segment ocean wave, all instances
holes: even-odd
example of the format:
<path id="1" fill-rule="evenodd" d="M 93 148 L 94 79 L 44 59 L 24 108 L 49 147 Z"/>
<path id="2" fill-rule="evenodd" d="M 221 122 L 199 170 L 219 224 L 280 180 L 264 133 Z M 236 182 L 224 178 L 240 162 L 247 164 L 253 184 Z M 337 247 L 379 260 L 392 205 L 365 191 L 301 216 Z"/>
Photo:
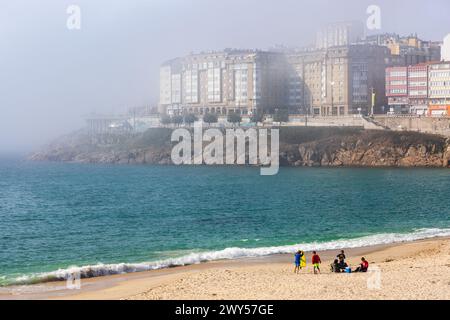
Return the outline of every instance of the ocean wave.
<path id="1" fill-rule="evenodd" d="M 179 257 L 150 262 L 134 263 L 103 264 L 89 265 L 80 267 L 76 266 L 45 273 L 26 275 L 16 278 L 9 283 L 9 285 L 25 285 L 60 280 L 65 280 L 78 274 L 81 278 L 87 278 L 152 270 L 196 264 L 211 261 L 247 258 L 267 256 L 277 254 L 282 254 L 291 253 L 299 249 L 306 251 L 318 250 L 317 251 L 364 247 L 379 245 L 396 243 L 450 236 L 450 228 L 444 229 L 433 228 L 431 229 L 417 229 L 410 233 L 393 233 L 377 234 L 351 239 L 340 239 L 333 241 L 323 242 L 301 243 L 293 245 L 253 248 L 228 248 L 216 251 L 200 252 L 195 252 Z"/>

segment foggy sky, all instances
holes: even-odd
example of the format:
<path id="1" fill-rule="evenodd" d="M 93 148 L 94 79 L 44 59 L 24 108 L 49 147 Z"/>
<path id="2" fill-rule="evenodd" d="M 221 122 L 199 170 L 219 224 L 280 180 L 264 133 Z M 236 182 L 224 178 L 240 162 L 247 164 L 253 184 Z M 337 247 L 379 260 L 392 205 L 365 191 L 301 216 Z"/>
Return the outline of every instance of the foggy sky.
<path id="1" fill-rule="evenodd" d="M 84 123 L 82 116 L 94 111 L 100 113 L 119 113 L 131 106 L 156 105 L 158 98 L 159 64 L 171 58 L 204 50 L 219 50 L 225 48 L 254 48 L 265 49 L 278 45 L 296 47 L 313 44 L 316 29 L 326 23 L 347 20 L 359 20 L 365 22 L 367 18 L 366 8 L 373 3 L 381 7 L 382 32 L 395 32 L 405 35 L 417 32 L 422 39 L 441 40 L 450 32 L 450 2 L 446 0 L 348 0 L 334 1 L 316 0 L 312 1 L 296 0 L 126 0 L 39 0 L 0 0 L 0 152 L 32 149 L 60 135 L 81 127 Z M 71 3 L 81 7 L 81 30 L 71 31 L 66 28 L 67 8 Z"/>

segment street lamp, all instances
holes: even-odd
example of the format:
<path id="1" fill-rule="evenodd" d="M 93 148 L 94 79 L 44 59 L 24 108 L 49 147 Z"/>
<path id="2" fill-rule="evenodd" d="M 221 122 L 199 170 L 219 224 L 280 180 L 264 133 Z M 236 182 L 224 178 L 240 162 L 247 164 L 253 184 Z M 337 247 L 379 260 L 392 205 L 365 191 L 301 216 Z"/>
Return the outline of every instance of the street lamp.
<path id="1" fill-rule="evenodd" d="M 372 116 L 372 118 L 374 114 L 375 100 L 375 90 L 372 86 L 371 91 L 371 109 L 370 116 Z"/>

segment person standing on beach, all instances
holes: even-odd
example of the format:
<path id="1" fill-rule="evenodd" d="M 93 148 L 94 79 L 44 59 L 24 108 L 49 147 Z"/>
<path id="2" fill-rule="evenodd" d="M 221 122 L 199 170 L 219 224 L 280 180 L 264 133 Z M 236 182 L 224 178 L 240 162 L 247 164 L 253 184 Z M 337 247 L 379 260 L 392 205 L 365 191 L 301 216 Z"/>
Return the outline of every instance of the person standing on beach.
<path id="1" fill-rule="evenodd" d="M 314 252 L 313 250 L 312 261 L 314 272 L 314 274 L 320 273 L 320 267 L 321 261 L 320 257 L 315 250 Z"/>
<path id="2" fill-rule="evenodd" d="M 302 256 L 302 252 L 300 250 L 295 253 L 295 266 L 294 273 L 299 273 L 300 268 L 301 269 L 300 265 L 301 261 L 300 263 Z"/>
<path id="3" fill-rule="evenodd" d="M 304 251 L 300 250 L 301 259 L 300 260 L 300 271 L 302 268 L 306 268 L 306 257 Z"/>

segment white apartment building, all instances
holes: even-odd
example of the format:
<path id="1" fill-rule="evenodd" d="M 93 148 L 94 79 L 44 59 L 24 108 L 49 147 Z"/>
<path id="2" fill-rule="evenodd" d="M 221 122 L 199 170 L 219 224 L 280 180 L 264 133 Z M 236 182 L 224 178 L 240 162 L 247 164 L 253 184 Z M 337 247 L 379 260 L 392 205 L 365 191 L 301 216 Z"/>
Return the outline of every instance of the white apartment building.
<path id="1" fill-rule="evenodd" d="M 231 111 L 243 114 L 251 114 L 258 109 L 268 111 L 286 106 L 285 82 L 286 66 L 284 55 L 278 53 L 248 50 L 227 50 L 229 51 L 194 54 L 185 57 L 174 59 L 163 64 L 160 69 L 160 113 L 177 114 L 190 113 L 203 114 L 209 112 L 221 114 L 226 114 Z"/>
<path id="2" fill-rule="evenodd" d="M 433 64 L 429 66 L 429 87 L 428 91 L 429 95 L 429 106 L 428 110 L 430 115 L 450 115 L 450 62 L 444 62 L 442 63 Z"/>

